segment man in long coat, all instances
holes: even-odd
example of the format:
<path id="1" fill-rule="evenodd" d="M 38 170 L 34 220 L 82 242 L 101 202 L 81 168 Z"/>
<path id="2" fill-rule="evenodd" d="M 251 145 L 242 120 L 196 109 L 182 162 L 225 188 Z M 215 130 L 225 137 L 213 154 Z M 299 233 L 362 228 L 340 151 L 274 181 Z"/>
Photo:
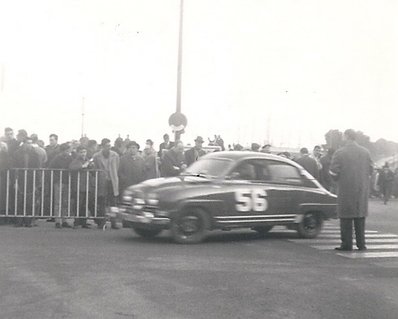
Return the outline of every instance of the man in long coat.
<path id="1" fill-rule="evenodd" d="M 335 152 L 333 156 L 330 168 L 330 173 L 333 179 L 337 181 L 338 187 L 337 196 L 338 194 L 338 203 L 337 214 L 340 219 L 341 237 L 342 245 L 335 250 L 352 251 L 352 224 L 354 223 L 356 239 L 356 244 L 359 250 L 365 250 L 365 219 L 368 214 L 368 202 L 370 178 L 372 171 L 372 162 L 369 151 L 365 148 L 361 146 L 355 141 L 356 135 L 354 130 L 349 129 L 344 132 L 344 137 L 346 144 Z"/>

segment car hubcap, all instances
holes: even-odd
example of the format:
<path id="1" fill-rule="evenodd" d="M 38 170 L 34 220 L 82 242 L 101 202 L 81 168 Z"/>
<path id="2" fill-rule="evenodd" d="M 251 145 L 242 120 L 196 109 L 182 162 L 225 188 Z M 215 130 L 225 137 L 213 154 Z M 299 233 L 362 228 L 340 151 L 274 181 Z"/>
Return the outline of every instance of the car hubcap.
<path id="1" fill-rule="evenodd" d="M 200 227 L 200 221 L 198 217 L 194 216 L 186 216 L 182 218 L 179 224 L 179 228 L 182 234 L 187 235 L 191 235 L 199 231 Z"/>
<path id="2" fill-rule="evenodd" d="M 313 231 L 315 230 L 317 226 L 317 222 L 316 218 L 312 215 L 307 215 L 304 220 L 304 227 L 306 231 Z"/>

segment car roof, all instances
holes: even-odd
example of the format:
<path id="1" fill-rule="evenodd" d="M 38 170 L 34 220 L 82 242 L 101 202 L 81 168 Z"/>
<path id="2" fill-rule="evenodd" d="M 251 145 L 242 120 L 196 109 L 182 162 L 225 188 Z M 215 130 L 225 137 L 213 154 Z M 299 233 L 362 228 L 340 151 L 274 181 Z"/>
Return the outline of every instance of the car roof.
<path id="1" fill-rule="evenodd" d="M 286 163 L 293 165 L 297 167 L 302 167 L 295 162 L 289 159 L 277 155 L 266 153 L 257 152 L 249 151 L 222 151 L 220 152 L 215 152 L 205 155 L 206 158 L 222 159 L 226 159 L 234 161 L 238 161 L 246 159 L 265 159 L 274 160 Z"/>

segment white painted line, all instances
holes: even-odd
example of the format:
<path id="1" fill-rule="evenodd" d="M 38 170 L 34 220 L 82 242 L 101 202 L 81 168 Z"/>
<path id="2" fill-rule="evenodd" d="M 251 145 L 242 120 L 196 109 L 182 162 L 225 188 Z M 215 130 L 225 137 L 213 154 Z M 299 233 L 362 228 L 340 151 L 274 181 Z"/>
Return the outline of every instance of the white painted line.
<path id="1" fill-rule="evenodd" d="M 331 239 L 323 238 L 318 238 L 314 239 L 288 239 L 288 241 L 296 243 L 309 244 L 326 244 L 339 243 L 342 241 L 338 238 L 329 238 Z M 371 239 L 366 239 L 366 243 L 398 243 L 398 238 L 369 238 Z M 353 240 L 354 245 L 355 244 L 355 240 Z"/>
<path id="2" fill-rule="evenodd" d="M 369 234 L 365 235 L 365 238 L 398 238 L 398 235 L 392 234 Z M 323 235 L 321 234 L 317 237 L 322 238 L 340 238 L 340 234 L 325 234 Z"/>
<path id="3" fill-rule="evenodd" d="M 354 252 L 338 253 L 337 255 L 345 257 L 354 259 L 369 258 L 385 258 L 398 257 L 398 251 L 396 252 L 368 252 L 356 251 Z"/>
<path id="4" fill-rule="evenodd" d="M 340 234 L 340 230 L 322 230 L 321 232 L 321 236 L 323 234 Z M 366 229 L 365 234 L 373 234 L 378 233 L 378 231 L 372 230 L 367 230 Z"/>
<path id="5" fill-rule="evenodd" d="M 377 249 L 384 250 L 398 249 L 398 244 L 380 244 L 378 245 L 366 245 L 367 249 L 370 250 L 379 250 Z M 336 247 L 338 247 L 335 245 L 311 245 L 313 248 L 321 250 L 332 250 Z"/>

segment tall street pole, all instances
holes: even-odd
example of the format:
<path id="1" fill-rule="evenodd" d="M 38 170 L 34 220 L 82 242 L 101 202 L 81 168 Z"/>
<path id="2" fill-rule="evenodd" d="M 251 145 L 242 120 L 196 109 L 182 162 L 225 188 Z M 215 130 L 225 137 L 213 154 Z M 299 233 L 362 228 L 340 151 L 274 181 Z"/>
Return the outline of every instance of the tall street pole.
<path id="1" fill-rule="evenodd" d="M 184 0 L 180 0 L 180 11 L 179 32 L 179 37 L 178 58 L 177 79 L 177 90 L 176 109 L 176 113 L 181 113 L 181 92 L 182 74 L 182 70 L 183 38 L 183 14 Z M 178 141 L 180 138 L 181 132 L 175 132 L 175 141 Z"/>

